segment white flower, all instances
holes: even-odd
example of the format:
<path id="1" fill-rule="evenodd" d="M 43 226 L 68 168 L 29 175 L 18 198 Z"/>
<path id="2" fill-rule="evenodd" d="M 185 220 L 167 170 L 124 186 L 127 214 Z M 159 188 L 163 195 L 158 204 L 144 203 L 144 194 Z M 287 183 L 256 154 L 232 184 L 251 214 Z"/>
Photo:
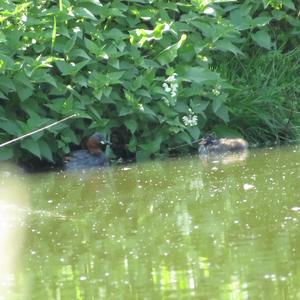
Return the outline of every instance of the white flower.
<path id="1" fill-rule="evenodd" d="M 162 98 L 162 99 L 168 107 L 169 105 L 170 107 L 170 103 L 169 99 L 168 99 L 165 97 Z"/>
<path id="2" fill-rule="evenodd" d="M 194 115 L 190 114 L 192 115 L 183 116 L 183 118 L 182 119 L 185 126 L 190 126 L 188 127 L 196 126 L 198 121 L 198 117 L 195 115 Z"/>
<path id="3" fill-rule="evenodd" d="M 27 17 L 27 16 L 23 14 L 21 18 L 21 20 L 24 24 L 26 22 L 28 18 Z"/>
<path id="4" fill-rule="evenodd" d="M 220 95 L 220 91 L 217 89 L 212 89 L 212 91 L 213 95 L 218 96 Z"/>
<path id="5" fill-rule="evenodd" d="M 175 105 L 177 93 L 178 87 L 178 83 L 176 82 L 176 78 L 177 74 L 175 73 L 172 74 L 172 75 L 168 77 L 162 85 L 166 93 L 170 94 L 171 98 L 173 98 L 172 101 Z"/>
<path id="6" fill-rule="evenodd" d="M 172 91 L 171 93 L 171 97 L 174 98 L 175 98 L 177 94 L 176 95 L 176 91 Z"/>
<path id="7" fill-rule="evenodd" d="M 177 73 L 174 73 L 166 79 L 166 82 L 175 82 L 176 80 Z"/>
<path id="8" fill-rule="evenodd" d="M 169 93 L 170 91 L 171 93 L 171 89 L 172 90 L 166 82 L 164 82 L 162 86 L 164 88 L 165 92 Z"/>
<path id="9" fill-rule="evenodd" d="M 216 12 L 212 7 L 208 7 L 204 10 L 204 14 L 215 16 L 216 16 Z"/>
<path id="10" fill-rule="evenodd" d="M 216 85 L 216 86 L 213 90 L 212 88 L 212 92 L 215 96 L 219 96 L 221 93 L 221 86 L 220 85 Z"/>
<path id="11" fill-rule="evenodd" d="M 169 31 L 171 28 L 169 24 L 165 24 L 164 29 L 164 31 Z"/>
<path id="12" fill-rule="evenodd" d="M 80 32 L 80 28 L 79 27 L 75 27 L 74 29 L 73 27 L 73 32 L 76 33 Z"/>
<path id="13" fill-rule="evenodd" d="M 172 91 L 177 91 L 178 87 L 178 83 L 174 82 L 176 83 L 171 83 L 171 87 Z"/>
<path id="14" fill-rule="evenodd" d="M 206 62 L 208 62 L 208 57 L 202 55 L 198 55 L 198 57 L 201 61 Z"/>

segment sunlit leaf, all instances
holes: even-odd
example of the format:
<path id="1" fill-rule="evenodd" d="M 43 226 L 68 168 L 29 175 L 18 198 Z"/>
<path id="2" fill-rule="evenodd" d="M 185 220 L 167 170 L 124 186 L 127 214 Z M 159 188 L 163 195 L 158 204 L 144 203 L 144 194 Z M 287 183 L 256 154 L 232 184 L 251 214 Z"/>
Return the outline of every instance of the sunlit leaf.
<path id="1" fill-rule="evenodd" d="M 169 63 L 173 61 L 177 56 L 177 51 L 182 45 L 185 40 L 186 40 L 187 36 L 184 34 L 183 34 L 180 39 L 177 43 L 168 47 L 164 50 L 158 54 L 157 59 L 160 63 L 162 65 L 168 64 Z"/>
<path id="2" fill-rule="evenodd" d="M 57 30 L 56 25 L 56 18 L 54 15 L 53 20 L 53 28 L 52 32 L 51 45 L 51 51 L 52 53 L 54 48 L 56 37 L 56 28 Z"/>

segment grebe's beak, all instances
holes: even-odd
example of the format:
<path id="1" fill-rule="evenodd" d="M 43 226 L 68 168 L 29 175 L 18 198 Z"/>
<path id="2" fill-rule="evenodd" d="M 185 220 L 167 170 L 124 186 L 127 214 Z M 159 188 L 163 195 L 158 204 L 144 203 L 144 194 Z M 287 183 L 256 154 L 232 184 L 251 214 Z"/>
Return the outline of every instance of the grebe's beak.
<path id="1" fill-rule="evenodd" d="M 105 140 L 101 140 L 100 143 L 102 145 L 110 145 L 113 144 L 109 141 Z"/>

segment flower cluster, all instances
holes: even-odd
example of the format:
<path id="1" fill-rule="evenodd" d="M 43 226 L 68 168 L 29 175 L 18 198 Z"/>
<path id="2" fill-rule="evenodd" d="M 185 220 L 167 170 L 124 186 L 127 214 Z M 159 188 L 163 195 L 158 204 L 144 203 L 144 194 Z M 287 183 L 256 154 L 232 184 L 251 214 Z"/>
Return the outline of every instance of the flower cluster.
<path id="1" fill-rule="evenodd" d="M 213 95 L 218 96 L 221 94 L 221 87 L 222 86 L 218 85 L 213 89 L 212 90 Z"/>
<path id="2" fill-rule="evenodd" d="M 177 84 L 176 78 L 177 74 L 175 73 L 174 73 L 166 79 L 162 86 L 164 88 L 165 92 L 170 93 L 171 97 L 174 98 L 177 96 L 178 82 Z"/>
<path id="3" fill-rule="evenodd" d="M 182 117 L 183 122 L 185 126 L 189 127 L 196 126 L 198 122 L 198 118 L 190 108 L 189 110 L 190 114 Z"/>

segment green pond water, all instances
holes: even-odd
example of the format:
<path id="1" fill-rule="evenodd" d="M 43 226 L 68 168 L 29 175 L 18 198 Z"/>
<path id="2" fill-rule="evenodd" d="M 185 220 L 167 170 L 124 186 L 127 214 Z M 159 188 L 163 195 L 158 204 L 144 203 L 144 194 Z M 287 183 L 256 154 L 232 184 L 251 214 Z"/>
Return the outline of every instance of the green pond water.
<path id="1" fill-rule="evenodd" d="M 113 167 L 90 173 L 50 173 L 29 175 L 25 176 L 5 165 L 0 166 L 0 299 L 58 299 L 231 299 L 300 299 L 300 146 L 282 147 L 283 148 L 253 150 L 247 156 L 227 157 L 221 161 L 207 161 L 194 157 Z"/>

